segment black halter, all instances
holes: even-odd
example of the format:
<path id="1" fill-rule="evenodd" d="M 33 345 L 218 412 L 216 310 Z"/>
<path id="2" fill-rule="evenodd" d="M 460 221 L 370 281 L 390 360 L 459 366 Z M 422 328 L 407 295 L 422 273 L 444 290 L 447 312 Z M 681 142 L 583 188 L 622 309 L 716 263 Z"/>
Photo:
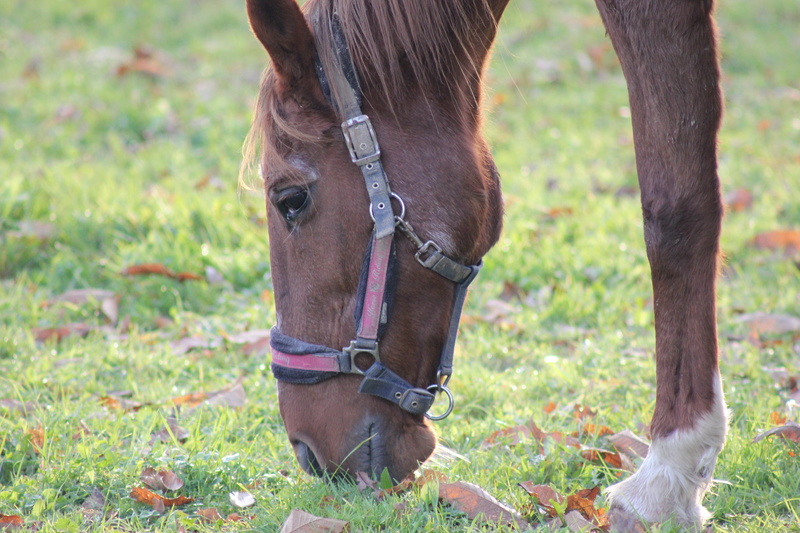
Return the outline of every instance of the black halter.
<path id="1" fill-rule="evenodd" d="M 372 238 L 365 254 L 355 315 L 357 335 L 350 345 L 339 351 L 287 336 L 274 327 L 271 335 L 272 371 L 277 380 L 295 384 L 315 384 L 343 373 L 364 375 L 358 392 L 374 395 L 396 404 L 408 412 L 435 420 L 443 419 L 453 411 L 454 399 L 447 385 L 451 376 L 454 350 L 460 318 L 468 286 L 478 273 L 481 265 L 469 266 L 461 264 L 443 254 L 440 246 L 431 240 L 422 240 L 405 218 L 405 206 L 401 198 L 391 191 L 380 157 L 380 150 L 376 135 L 369 118 L 361 112 L 361 91 L 357 74 L 337 17 L 333 16 L 332 25 L 336 63 L 331 72 L 327 72 L 317 60 L 317 74 L 326 97 L 343 120 L 342 129 L 352 162 L 359 167 L 364 178 L 370 202 L 370 214 L 374 222 Z M 425 388 L 416 388 L 384 365 L 379 357 L 379 339 L 388 321 L 390 284 L 389 275 L 394 258 L 393 241 L 396 228 L 417 247 L 415 257 L 419 264 L 454 283 L 455 288 L 448 334 L 441 353 L 436 382 Z M 445 412 L 437 416 L 429 414 L 436 392 L 445 393 L 449 403 Z M 371 356 L 375 362 L 363 372 L 356 364 L 356 357 L 362 353 Z M 396 215 L 392 203 L 394 198 L 401 212 Z"/>

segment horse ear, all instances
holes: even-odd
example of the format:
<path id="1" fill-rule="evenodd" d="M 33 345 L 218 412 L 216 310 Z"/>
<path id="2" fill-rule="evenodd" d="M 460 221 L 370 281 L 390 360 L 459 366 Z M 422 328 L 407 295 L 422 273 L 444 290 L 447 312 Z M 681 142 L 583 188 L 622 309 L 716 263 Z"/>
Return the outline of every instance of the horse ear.
<path id="1" fill-rule="evenodd" d="M 247 0 L 246 4 L 249 21 L 254 34 L 266 49 L 272 60 L 274 69 L 280 78 L 295 88 L 299 84 L 313 83 L 315 77 L 314 54 L 314 40 L 307 22 L 295 0 Z"/>

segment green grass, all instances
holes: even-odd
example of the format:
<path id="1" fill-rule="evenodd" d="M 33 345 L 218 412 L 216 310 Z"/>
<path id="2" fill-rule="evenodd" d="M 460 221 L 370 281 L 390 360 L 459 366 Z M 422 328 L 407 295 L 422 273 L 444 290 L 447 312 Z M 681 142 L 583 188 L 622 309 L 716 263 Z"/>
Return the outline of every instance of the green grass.
<path id="1" fill-rule="evenodd" d="M 0 8 L 0 399 L 32 403 L 26 413 L 0 406 L 0 514 L 17 515 L 41 531 L 219 531 L 223 524 L 201 524 L 194 510 L 214 506 L 224 516 L 234 511 L 227 493 L 249 486 L 258 503 L 244 512 L 254 520 L 224 525 L 225 530 L 277 531 L 292 508 L 350 521 L 352 531 L 485 531 L 448 507 L 431 507 L 429 495 L 415 491 L 378 503 L 352 486 L 331 486 L 299 472 L 283 429 L 266 356 L 248 356 L 235 343 L 175 356 L 169 343 L 188 335 L 220 336 L 267 327 L 274 321 L 262 198 L 237 190 L 237 170 L 265 53 L 249 33 L 242 2 L 72 2 L 8 0 Z M 654 401 L 652 308 L 637 196 L 614 194 L 636 183 L 624 81 L 591 2 L 515 0 L 504 19 L 489 76 L 487 131 L 503 179 L 507 203 L 506 230 L 470 296 L 457 354 L 456 412 L 437 426 L 442 442 L 466 458 L 439 465 L 453 479 L 475 482 L 515 508 L 529 501 L 517 483 L 530 480 L 566 493 L 619 479 L 614 469 L 584 461 L 576 449 L 550 445 L 542 456 L 531 442 L 482 450 L 479 444 L 495 430 L 533 419 L 546 431 L 576 431 L 572 404 L 588 404 L 598 413 L 594 421 L 618 431 L 648 422 Z M 786 395 L 767 370 L 779 366 L 797 375 L 800 346 L 788 334 L 760 348 L 745 341 L 746 327 L 734 321 L 741 312 L 764 311 L 800 316 L 800 272 L 791 257 L 747 244 L 760 231 L 800 227 L 800 65 L 792 54 L 800 48 L 795 0 L 722 0 L 718 6 L 727 108 L 721 138 L 720 172 L 726 191 L 744 187 L 755 195 L 751 209 L 726 215 L 722 241 L 727 260 L 719 286 L 719 318 L 723 375 L 733 416 L 730 437 L 714 476 L 722 481 L 707 499 L 717 531 L 798 531 L 800 464 L 797 445 L 776 441 L 750 442 L 775 411 L 785 414 Z M 131 317 L 128 336 L 99 331 L 44 344 L 35 342 L 32 330 L 76 322 L 102 327 L 107 321 L 96 305 L 44 304 L 68 289 L 103 288 L 120 295 L 120 317 Z M 127 496 L 145 466 L 174 469 L 187 483 L 180 493 L 198 498 L 196 504 L 161 515 Z M 178 416 L 189 435 L 184 441 L 150 442 L 171 414 L 170 397 L 225 388 L 241 378 L 248 397 L 243 409 L 208 405 Z M 216 269 L 226 281 L 219 284 L 120 275 L 124 267 L 158 261 L 177 272 Z M 480 320 L 508 280 L 534 296 L 498 324 Z M 166 74 L 116 76 L 117 66 L 131 59 L 136 45 L 152 50 Z M 144 405 L 134 413 L 106 408 L 99 399 L 117 391 Z M 105 495 L 103 518 L 90 521 L 81 506 L 96 487 Z M 31 220 L 52 224 L 54 234 L 43 241 L 20 230 Z M 555 207 L 571 207 L 573 213 L 550 219 L 545 213 Z M 39 427 L 45 432 L 40 450 L 29 435 Z M 551 400 L 559 407 L 548 415 L 542 410 Z"/>

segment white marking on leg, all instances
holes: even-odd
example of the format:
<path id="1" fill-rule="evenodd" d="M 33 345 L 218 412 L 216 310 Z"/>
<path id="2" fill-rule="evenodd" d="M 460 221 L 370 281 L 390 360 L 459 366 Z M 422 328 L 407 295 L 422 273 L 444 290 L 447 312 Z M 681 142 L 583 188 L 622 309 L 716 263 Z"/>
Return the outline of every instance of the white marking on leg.
<path id="1" fill-rule="evenodd" d="M 638 471 L 625 481 L 607 488 L 606 492 L 614 507 L 619 507 L 648 522 L 664 522 L 671 517 L 681 525 L 699 529 L 710 515 L 702 505 L 702 499 L 710 484 L 717 457 L 723 447 L 727 431 L 728 413 L 722 392 L 721 380 L 718 375 L 714 385 L 715 400 L 711 410 L 698 419 L 693 428 L 679 430 L 664 438 L 654 439 L 647 456 Z"/>

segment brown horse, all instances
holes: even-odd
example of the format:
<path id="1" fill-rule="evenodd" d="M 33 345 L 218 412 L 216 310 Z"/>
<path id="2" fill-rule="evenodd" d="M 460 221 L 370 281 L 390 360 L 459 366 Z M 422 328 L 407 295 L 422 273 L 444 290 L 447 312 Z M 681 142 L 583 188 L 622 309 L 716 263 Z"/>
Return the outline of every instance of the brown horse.
<path id="1" fill-rule="evenodd" d="M 267 199 L 272 270 L 278 321 L 272 335 L 273 371 L 279 381 L 279 403 L 288 436 L 301 466 L 314 474 L 380 473 L 385 467 L 394 479 L 403 479 L 431 454 L 437 441 L 425 416 L 436 393 L 447 396 L 453 345 L 465 289 L 500 232 L 502 213 L 499 179 L 481 131 L 481 80 L 498 23 L 509 0 L 308 0 L 302 11 L 293 0 L 246 0 L 251 27 L 273 60 L 261 86 L 250 143 L 251 150 L 259 149 Z M 715 281 L 722 210 L 717 173 L 716 142 L 722 107 L 711 0 L 597 0 L 599 11 L 623 67 L 629 90 L 647 252 L 651 267 L 655 307 L 657 384 L 650 453 L 637 473 L 609 490 L 614 509 L 654 523 L 672 518 L 688 527 L 698 527 L 708 516 L 701 504 L 726 435 L 727 417 L 718 368 L 715 311 Z"/>

